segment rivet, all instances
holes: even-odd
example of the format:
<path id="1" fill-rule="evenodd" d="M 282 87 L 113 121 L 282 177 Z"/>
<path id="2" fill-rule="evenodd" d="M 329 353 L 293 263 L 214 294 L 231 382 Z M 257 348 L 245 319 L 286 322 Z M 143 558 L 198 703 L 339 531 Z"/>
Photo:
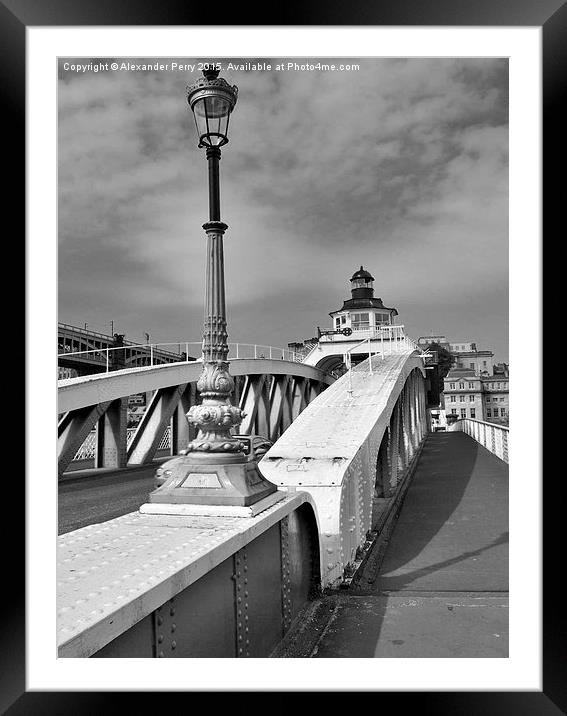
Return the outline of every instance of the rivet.
<path id="1" fill-rule="evenodd" d="M 162 625 L 163 623 L 163 618 L 162 616 L 158 616 L 157 619 L 157 623 L 158 625 Z"/>
<path id="2" fill-rule="evenodd" d="M 164 652 L 162 651 L 160 651 L 158 655 L 159 658 L 163 658 L 164 656 Z"/>
<path id="3" fill-rule="evenodd" d="M 175 632 L 176 628 L 176 624 L 174 622 L 171 626 L 171 631 L 172 633 Z"/>
<path id="4" fill-rule="evenodd" d="M 171 649 L 174 650 L 176 647 L 176 641 L 172 641 L 171 645 Z"/>
<path id="5" fill-rule="evenodd" d="M 161 633 L 158 637 L 158 643 L 162 643 L 164 638 L 162 634 Z"/>

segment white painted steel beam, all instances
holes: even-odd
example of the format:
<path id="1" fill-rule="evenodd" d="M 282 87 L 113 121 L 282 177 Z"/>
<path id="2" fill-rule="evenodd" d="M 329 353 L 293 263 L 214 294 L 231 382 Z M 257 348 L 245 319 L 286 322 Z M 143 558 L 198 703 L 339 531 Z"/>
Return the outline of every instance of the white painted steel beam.
<path id="1" fill-rule="evenodd" d="M 127 459 L 128 465 L 143 464 L 151 462 L 163 436 L 180 401 L 182 395 L 187 388 L 187 384 L 157 389 L 149 405 L 146 410 L 127 451 Z"/>
<path id="2" fill-rule="evenodd" d="M 345 570 L 356 558 L 357 549 L 363 545 L 371 525 L 378 452 L 386 430 L 390 427 L 390 487 L 395 488 L 398 469 L 403 470 L 410 461 L 410 420 L 411 380 L 425 380 L 425 369 L 417 354 L 404 353 L 372 358 L 372 373 L 366 361 L 355 367 L 351 376 L 345 374 L 305 408 L 283 435 L 259 462 L 262 473 L 280 489 L 305 490 L 312 494 L 317 510 L 323 587 L 336 584 L 342 580 Z"/>
<path id="3" fill-rule="evenodd" d="M 150 367 L 133 368 L 58 381 L 58 413 L 63 413 L 87 406 L 96 404 L 135 394 L 197 381 L 202 371 L 202 362 L 197 361 L 162 365 Z M 314 367 L 295 362 L 273 359 L 245 359 L 230 360 L 230 372 L 234 377 L 246 375 L 292 375 L 309 379 L 329 385 L 334 381 L 333 377 Z"/>

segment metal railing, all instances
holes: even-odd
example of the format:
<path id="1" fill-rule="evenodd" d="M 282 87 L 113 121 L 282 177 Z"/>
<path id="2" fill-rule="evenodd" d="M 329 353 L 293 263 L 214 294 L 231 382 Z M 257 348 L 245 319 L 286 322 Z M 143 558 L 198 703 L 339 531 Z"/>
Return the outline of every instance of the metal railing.
<path id="1" fill-rule="evenodd" d="M 352 332 L 347 340 L 367 339 L 391 341 L 391 342 L 402 341 L 407 338 L 404 325 L 385 324 L 379 326 L 364 328 L 358 328 L 352 327 Z M 333 342 L 344 342 L 345 338 L 343 334 L 331 334 L 323 334 L 320 339 L 320 343 Z"/>
<path id="2" fill-rule="evenodd" d="M 87 437 L 73 458 L 73 461 L 86 460 L 95 458 L 96 450 L 96 430 L 92 430 Z M 171 426 L 167 426 L 163 436 L 158 446 L 157 450 L 169 449 L 171 446 Z M 138 427 L 132 427 L 127 429 L 126 444 L 127 448 L 129 447 Z"/>
<path id="3" fill-rule="evenodd" d="M 369 336 L 364 339 L 347 350 L 343 355 L 343 361 L 348 372 L 349 378 L 349 387 L 348 392 L 352 396 L 352 353 L 361 347 L 367 344 L 367 348 L 363 351 L 357 351 L 360 352 L 368 353 L 368 372 L 373 375 L 372 358 L 373 355 L 380 355 L 383 360 L 386 355 L 401 354 L 416 351 L 421 351 L 416 342 L 404 333 L 404 326 L 387 326 L 381 328 L 394 329 L 403 329 L 395 332 L 395 337 L 391 339 L 387 337 L 385 341 L 384 336 L 393 335 L 391 331 L 382 330 L 376 331 L 374 336 Z"/>
<path id="4" fill-rule="evenodd" d="M 469 418 L 464 418 L 458 420 L 447 429 L 451 431 L 461 431 L 472 437 L 476 441 L 506 463 L 509 463 L 508 454 L 509 427 L 505 426 Z"/>
<path id="5" fill-rule="evenodd" d="M 110 354 L 114 351 L 134 350 L 138 353 L 130 358 L 138 359 L 144 356 L 148 356 L 150 367 L 160 363 L 160 356 L 180 358 L 177 362 L 187 362 L 200 361 L 201 357 L 194 359 L 189 356 L 189 346 L 198 347 L 198 353 L 202 351 L 202 342 L 178 342 L 173 342 L 149 344 L 130 344 L 121 346 L 60 353 L 57 358 L 66 358 L 80 356 L 89 357 L 93 360 L 99 360 L 105 363 L 106 372 L 110 371 L 112 363 Z M 257 344 L 229 343 L 229 356 L 233 359 L 272 359 L 285 360 L 293 362 L 302 362 L 304 356 L 300 353 L 289 349 Z M 184 346 L 185 359 L 179 354 L 161 349 L 166 346 Z"/>

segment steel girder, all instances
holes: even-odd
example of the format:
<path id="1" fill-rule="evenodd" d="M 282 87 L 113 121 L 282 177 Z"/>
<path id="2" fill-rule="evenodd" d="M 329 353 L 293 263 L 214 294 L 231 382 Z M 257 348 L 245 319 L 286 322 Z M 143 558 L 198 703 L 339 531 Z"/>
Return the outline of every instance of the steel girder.
<path id="1" fill-rule="evenodd" d="M 187 421 L 186 414 L 191 406 L 199 402 L 195 381 L 180 384 L 163 386 L 154 391 L 149 404 L 128 447 L 126 447 L 126 396 L 69 411 L 64 415 L 59 425 L 59 475 L 65 472 L 77 451 L 94 427 L 98 425 L 95 467 L 122 467 L 126 465 L 145 464 L 152 462 L 167 428 L 171 427 L 171 440 L 170 453 L 175 456 L 192 439 L 194 430 Z M 259 434 L 275 442 L 303 410 L 327 385 L 319 380 L 301 375 L 279 373 L 274 374 L 255 373 L 236 376 L 234 401 L 247 413 L 239 430 L 244 434 Z M 281 370 L 281 360 L 277 368 Z"/>

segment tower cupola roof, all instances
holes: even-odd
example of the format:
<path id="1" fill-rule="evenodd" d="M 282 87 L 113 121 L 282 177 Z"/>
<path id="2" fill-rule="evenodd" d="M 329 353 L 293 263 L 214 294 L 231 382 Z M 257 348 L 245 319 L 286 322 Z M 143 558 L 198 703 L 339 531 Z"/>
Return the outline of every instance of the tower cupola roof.
<path id="1" fill-rule="evenodd" d="M 374 281 L 374 278 L 369 272 L 364 269 L 362 265 L 361 265 L 359 270 L 354 273 L 350 280 L 353 281 L 361 278 Z"/>

